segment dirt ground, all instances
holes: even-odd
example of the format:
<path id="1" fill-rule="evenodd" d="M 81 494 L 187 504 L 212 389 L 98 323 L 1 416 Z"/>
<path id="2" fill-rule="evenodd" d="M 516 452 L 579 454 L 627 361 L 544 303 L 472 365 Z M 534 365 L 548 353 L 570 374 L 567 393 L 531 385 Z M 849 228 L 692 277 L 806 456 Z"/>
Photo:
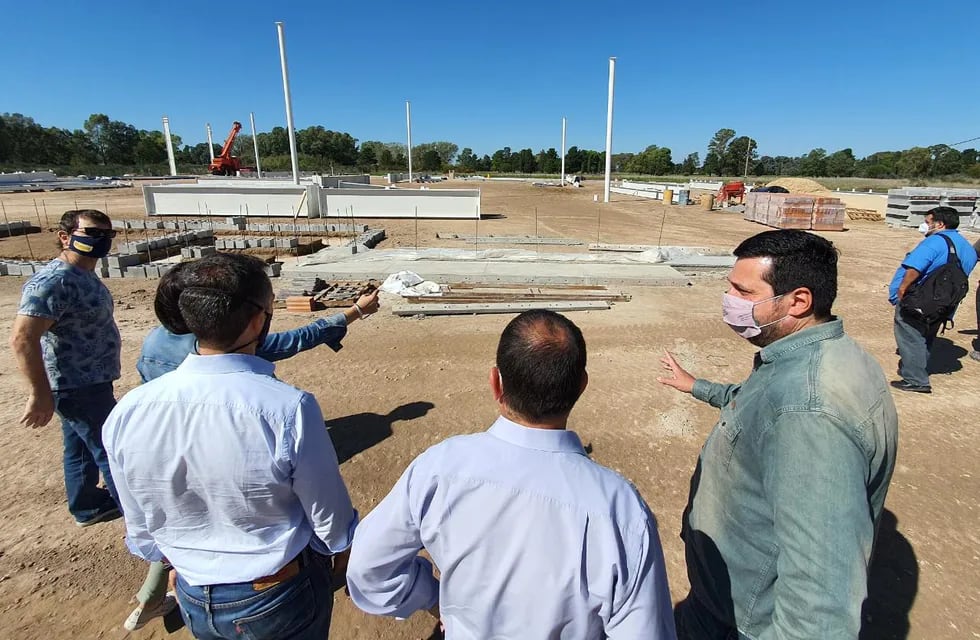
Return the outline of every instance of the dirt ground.
<path id="1" fill-rule="evenodd" d="M 619 471 L 636 485 L 658 517 L 673 597 L 682 599 L 688 587 L 679 532 L 681 516 L 697 454 L 718 413 L 712 408 L 656 383 L 659 356 L 666 347 L 694 374 L 717 381 L 738 381 L 749 373 L 754 349 L 720 322 L 723 282 L 718 278 L 693 278 L 687 287 L 631 287 L 632 300 L 605 311 L 571 313 L 588 341 L 590 385 L 570 419 L 598 462 Z M 980 491 L 976 455 L 980 442 L 977 420 L 980 365 L 966 357 L 972 337 L 974 309 L 972 292 L 959 315 L 957 329 L 940 339 L 934 353 L 933 396 L 895 393 L 901 421 L 900 451 L 879 539 L 866 633 L 868 638 L 980 638 L 978 618 Z M 394 317 L 384 311 L 353 326 L 340 353 L 321 348 L 278 364 L 279 377 L 316 395 L 327 418 L 354 504 L 365 515 L 388 491 L 407 464 L 424 449 L 452 435 L 486 429 L 496 415 L 486 379 L 505 316 L 438 317 L 421 320 Z M 66 510 L 57 419 L 43 429 L 28 431 L 18 425 L 26 389 L 4 340 L 0 369 L 0 445 L 6 453 L 0 465 L 0 601 L 0 638 L 190 638 L 185 629 L 170 636 L 159 620 L 130 635 L 121 626 L 144 575 L 144 565 L 124 549 L 122 520 L 85 529 L 76 528 Z M 479 234 L 562 236 L 611 243 L 684 244 L 726 249 L 764 228 L 726 213 L 705 213 L 695 206 L 682 208 L 616 195 L 610 206 L 592 202 L 600 183 L 580 189 L 537 188 L 527 184 L 457 182 L 447 186 L 482 188 L 484 214 L 497 214 L 479 222 Z M 843 233 L 826 233 L 842 251 L 840 293 L 835 311 L 844 318 L 846 330 L 876 357 L 891 378 L 897 365 L 886 285 L 901 257 L 921 238 L 913 231 L 890 230 L 881 223 L 856 221 Z M 123 376 L 115 388 L 120 396 L 139 382 L 134 365 L 143 338 L 155 323 L 151 307 L 154 281 L 106 280 L 116 302 L 116 316 L 123 338 Z M 142 217 L 142 201 L 136 188 L 98 193 L 17 194 L 0 196 L 10 220 L 34 219 L 34 198 L 47 228 L 66 207 L 107 207 L 113 217 Z M 342 593 L 337 596 L 331 636 L 346 639 L 429 638 L 434 621 L 424 613 L 402 622 L 361 614 Z M 419 245 L 466 246 L 435 239 L 435 232 L 477 233 L 475 221 L 419 221 Z M 0 330 L 8 335 L 24 278 L 0 277 Z M 415 246 L 415 222 L 390 220 L 371 224 L 385 227 L 390 237 L 381 247 Z M 29 235 L 36 256 L 53 257 L 52 233 Z M 276 313 L 273 330 L 299 326 L 315 315 Z M 24 255 L 26 238 L 0 239 L 0 256 Z"/>

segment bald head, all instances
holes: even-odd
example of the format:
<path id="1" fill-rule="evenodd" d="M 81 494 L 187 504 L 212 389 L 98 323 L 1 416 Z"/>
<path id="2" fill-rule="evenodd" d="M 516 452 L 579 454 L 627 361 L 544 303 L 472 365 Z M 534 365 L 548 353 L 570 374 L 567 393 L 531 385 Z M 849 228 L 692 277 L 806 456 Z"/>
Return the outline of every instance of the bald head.
<path id="1" fill-rule="evenodd" d="M 536 422 L 568 415 L 584 388 L 586 377 L 586 345 L 581 332 L 577 326 L 562 315 L 547 310 L 536 310 L 523 313 L 514 318 L 503 331 L 497 350 L 496 361 L 503 387 L 502 401 L 510 410 L 532 422 Z"/>

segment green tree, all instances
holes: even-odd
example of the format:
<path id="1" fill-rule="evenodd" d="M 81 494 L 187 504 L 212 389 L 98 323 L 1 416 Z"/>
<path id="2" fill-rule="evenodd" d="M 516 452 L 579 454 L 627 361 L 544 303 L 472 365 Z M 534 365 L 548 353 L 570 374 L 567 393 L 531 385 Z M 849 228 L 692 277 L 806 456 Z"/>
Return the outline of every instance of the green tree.
<path id="1" fill-rule="evenodd" d="M 709 142 L 704 165 L 705 172 L 714 175 L 720 175 L 724 168 L 725 155 L 729 143 L 735 136 L 735 130 L 728 128 L 724 128 L 718 130 Z"/>
<path id="2" fill-rule="evenodd" d="M 931 174 L 935 176 L 947 176 L 961 173 L 965 170 L 965 165 L 961 152 L 944 144 L 929 147 L 932 154 L 932 162 L 930 170 Z"/>
<path id="3" fill-rule="evenodd" d="M 420 161 L 420 170 L 425 171 L 440 171 L 442 164 L 442 160 L 438 152 L 434 147 L 429 147 L 421 154 Z"/>
<path id="4" fill-rule="evenodd" d="M 805 176 L 818 177 L 827 176 L 827 155 L 825 150 L 821 148 L 817 148 L 810 151 L 806 156 L 801 159 L 799 166 L 800 173 Z"/>
<path id="5" fill-rule="evenodd" d="M 837 177 L 848 177 L 854 175 L 857 162 L 852 150 L 853 149 L 848 148 L 834 152 L 827 157 L 826 162 L 826 169 L 827 175 Z"/>
<path id="6" fill-rule="evenodd" d="M 662 148 L 655 145 L 650 145 L 642 152 L 633 157 L 626 165 L 626 172 L 654 175 L 665 175 L 670 173 L 673 168 L 673 163 L 671 157 L 671 150 L 668 148 Z"/>
<path id="7" fill-rule="evenodd" d="M 377 164 L 377 159 L 375 155 L 375 147 L 370 145 L 361 145 L 358 157 L 358 166 L 362 171 L 370 172 L 374 170 Z"/>
<path id="8" fill-rule="evenodd" d="M 460 170 L 468 172 L 476 172 L 479 159 L 477 157 L 473 152 L 472 149 L 467 147 L 463 149 L 458 158 L 457 165 Z"/>
<path id="9" fill-rule="evenodd" d="M 383 148 L 379 155 L 378 162 L 380 169 L 387 170 L 393 168 L 395 165 L 395 159 L 390 149 Z"/>
<path id="10" fill-rule="evenodd" d="M 491 159 L 491 165 L 492 171 L 499 172 L 510 172 L 514 171 L 514 163 L 512 151 L 510 147 L 505 147 L 502 149 L 495 151 Z"/>
<path id="11" fill-rule="evenodd" d="M 107 161 L 108 149 L 110 144 L 109 137 L 108 128 L 110 121 L 107 115 L 103 114 L 91 114 L 85 122 L 83 126 L 97 155 L 99 162 L 104 165 Z"/>
<path id="12" fill-rule="evenodd" d="M 746 136 L 741 136 L 730 141 L 723 155 L 722 171 L 723 175 L 742 175 L 747 174 L 747 167 L 752 167 L 754 162 L 758 158 L 756 141 Z"/>
<path id="13" fill-rule="evenodd" d="M 685 175 L 694 175 L 697 171 L 700 163 L 698 152 L 688 154 L 681 166 L 681 173 Z"/>
<path id="14" fill-rule="evenodd" d="M 898 171 L 901 176 L 907 178 L 917 178 L 929 175 L 932 162 L 932 153 L 928 148 L 918 147 L 914 147 L 903 152 L 898 162 Z"/>

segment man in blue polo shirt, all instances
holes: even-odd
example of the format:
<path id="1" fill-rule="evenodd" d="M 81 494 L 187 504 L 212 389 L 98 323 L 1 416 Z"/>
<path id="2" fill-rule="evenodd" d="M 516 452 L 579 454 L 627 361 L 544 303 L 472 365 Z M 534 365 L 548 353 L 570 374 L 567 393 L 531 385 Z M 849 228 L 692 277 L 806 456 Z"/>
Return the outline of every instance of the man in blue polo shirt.
<path id="1" fill-rule="evenodd" d="M 909 324 L 902 316 L 899 302 L 912 285 L 921 281 L 947 262 L 949 255 L 948 246 L 942 236 L 946 236 L 953 244 L 964 272 L 969 275 L 978 261 L 977 253 L 968 241 L 956 230 L 959 224 L 959 213 L 950 207 L 941 206 L 932 209 L 928 212 L 920 229 L 926 236 L 905 258 L 893 277 L 889 290 L 889 300 L 896 308 L 894 323 L 894 330 L 900 358 L 899 373 L 903 379 L 891 382 L 892 387 L 900 390 L 921 393 L 932 393 L 927 368 L 930 350 L 942 323 L 938 322 L 923 329 Z"/>

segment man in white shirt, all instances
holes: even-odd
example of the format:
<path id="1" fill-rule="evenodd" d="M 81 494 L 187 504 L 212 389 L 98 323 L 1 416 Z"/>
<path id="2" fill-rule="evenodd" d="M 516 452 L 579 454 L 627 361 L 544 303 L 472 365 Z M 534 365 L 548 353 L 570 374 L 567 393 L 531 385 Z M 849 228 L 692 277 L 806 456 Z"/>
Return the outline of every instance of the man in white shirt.
<path id="1" fill-rule="evenodd" d="M 103 435 L 126 520 L 128 546 L 135 555 L 149 561 L 169 560 L 178 572 L 177 597 L 186 623 L 197 639 L 216 640 L 246 637 L 257 639 L 323 640 L 328 635 L 332 605 L 331 568 L 341 575 L 357 520 L 315 397 L 275 379 L 273 364 L 253 354 L 270 330 L 274 295 L 262 261 L 246 256 L 221 254 L 200 260 L 191 266 L 178 304 L 185 324 L 197 338 L 197 348 L 177 369 L 133 390 L 120 401 L 105 423 Z"/>
<path id="2" fill-rule="evenodd" d="M 580 330 L 569 319 L 549 311 L 529 311 L 514 318 L 502 333 L 489 383 L 501 415 L 487 432 L 451 438 L 433 447 L 414 460 L 391 491 L 357 529 L 347 574 L 349 590 L 354 603 L 367 613 L 406 617 L 418 610 L 438 611 L 448 640 L 464 638 L 673 639 L 675 635 L 668 585 L 656 522 L 644 501 L 624 478 L 588 459 L 576 434 L 566 429 L 570 411 L 587 385 L 586 346 Z M 433 563 L 418 555 L 424 547 Z M 440 570 L 440 580 L 434 578 L 432 563 Z"/>

